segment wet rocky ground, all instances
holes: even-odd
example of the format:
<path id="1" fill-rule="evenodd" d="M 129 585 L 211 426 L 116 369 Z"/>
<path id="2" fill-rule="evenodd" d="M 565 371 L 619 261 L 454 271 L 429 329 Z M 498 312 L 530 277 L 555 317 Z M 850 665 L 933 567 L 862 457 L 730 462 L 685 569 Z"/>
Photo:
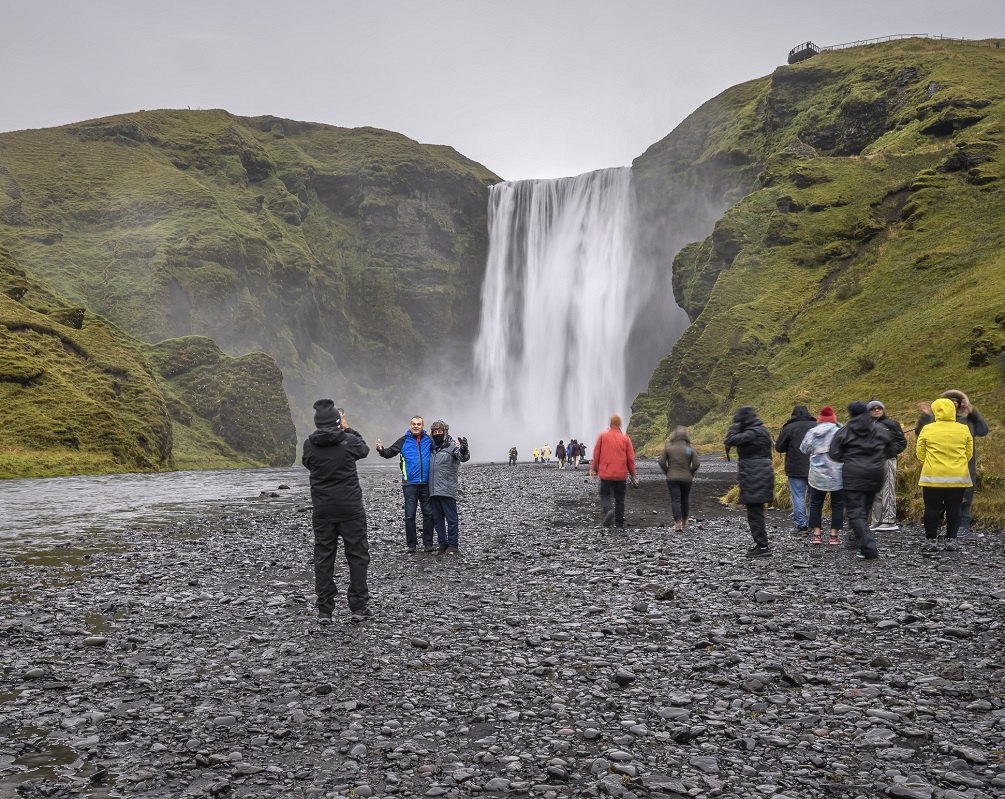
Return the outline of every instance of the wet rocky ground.
<path id="1" fill-rule="evenodd" d="M 881 561 L 859 562 L 842 547 L 811 547 L 781 511 L 769 511 L 774 557 L 752 562 L 742 556 L 750 543 L 743 514 L 714 502 L 732 482 L 731 464 L 707 462 L 695 486 L 694 523 L 685 535 L 673 533 L 666 487 L 654 464 L 645 463 L 642 488 L 628 493 L 628 529 L 622 534 L 600 527 L 594 486 L 578 472 L 523 465 L 464 466 L 459 556 L 406 555 L 400 529 L 400 488 L 387 474 L 366 476 L 376 619 L 354 627 L 345 612 L 333 627 L 318 627 L 312 602 L 311 540 L 305 484 L 281 492 L 275 508 L 196 519 L 163 532 L 124 536 L 120 547 L 1 556 L 0 796 L 446 797 L 487 796 L 580 797 L 1005 797 L 1004 536 L 995 530 L 966 538 L 962 552 L 922 557 L 918 528 L 881 536 Z"/>

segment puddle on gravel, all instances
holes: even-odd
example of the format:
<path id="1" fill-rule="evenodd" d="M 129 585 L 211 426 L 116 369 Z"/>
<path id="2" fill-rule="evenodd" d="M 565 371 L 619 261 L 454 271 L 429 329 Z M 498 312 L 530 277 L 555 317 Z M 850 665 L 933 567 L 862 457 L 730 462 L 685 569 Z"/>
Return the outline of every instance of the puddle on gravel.
<path id="1" fill-rule="evenodd" d="M 116 799 L 122 795 L 115 790 L 113 776 L 103 767 L 90 762 L 79 752 L 67 744 L 47 741 L 49 733 L 43 729 L 32 727 L 22 727 L 12 738 L 31 742 L 32 751 L 27 751 L 13 758 L 0 761 L 0 796 L 18 796 L 18 786 L 33 780 L 42 780 L 49 784 L 43 790 L 55 789 L 55 793 L 43 795 L 63 795 L 68 788 L 74 796 L 89 797 L 93 799 Z"/>

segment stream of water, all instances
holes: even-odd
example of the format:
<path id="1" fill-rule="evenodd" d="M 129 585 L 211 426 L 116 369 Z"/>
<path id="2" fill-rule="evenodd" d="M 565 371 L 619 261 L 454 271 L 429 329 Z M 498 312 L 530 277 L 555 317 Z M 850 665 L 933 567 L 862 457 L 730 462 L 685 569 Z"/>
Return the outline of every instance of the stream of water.
<path id="1" fill-rule="evenodd" d="M 112 540 L 130 530 L 148 530 L 205 514 L 222 514 L 250 509 L 257 503 L 270 509 L 279 509 L 308 503 L 308 471 L 299 465 L 294 467 L 233 470 L 185 471 L 146 474 L 91 475 L 38 479 L 0 480 L 0 553 L 9 554 L 16 551 L 65 544 L 86 537 L 88 541 Z M 386 472 L 392 480 L 397 472 L 396 463 L 359 463 L 359 473 Z M 279 489 L 279 485 L 288 485 L 290 489 Z"/>

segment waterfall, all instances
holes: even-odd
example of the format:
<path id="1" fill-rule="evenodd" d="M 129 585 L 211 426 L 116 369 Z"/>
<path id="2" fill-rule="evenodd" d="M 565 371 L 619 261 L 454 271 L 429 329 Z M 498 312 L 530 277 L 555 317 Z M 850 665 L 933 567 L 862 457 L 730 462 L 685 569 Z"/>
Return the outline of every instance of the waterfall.
<path id="1" fill-rule="evenodd" d="M 519 446 L 522 461 L 530 455 L 530 449 L 547 441 L 554 447 L 560 439 L 578 438 L 592 448 L 596 434 L 606 427 L 610 413 L 620 413 L 627 427 L 631 400 L 626 375 L 626 348 L 635 319 L 638 285 L 633 286 L 633 197 L 630 167 L 599 171 L 557 180 L 527 180 L 493 186 L 489 198 L 489 252 L 481 299 L 480 330 L 475 346 L 475 364 L 482 391 L 482 409 L 505 426 L 505 437 L 496 446 Z"/>

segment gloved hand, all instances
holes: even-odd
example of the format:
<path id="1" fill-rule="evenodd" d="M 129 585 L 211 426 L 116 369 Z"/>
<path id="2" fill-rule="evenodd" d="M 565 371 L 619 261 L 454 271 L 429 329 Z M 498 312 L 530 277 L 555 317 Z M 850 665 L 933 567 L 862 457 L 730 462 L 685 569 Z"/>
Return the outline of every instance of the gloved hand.
<path id="1" fill-rule="evenodd" d="M 468 448 L 468 442 L 466 437 L 459 437 L 458 441 L 461 451 L 467 452 Z"/>

